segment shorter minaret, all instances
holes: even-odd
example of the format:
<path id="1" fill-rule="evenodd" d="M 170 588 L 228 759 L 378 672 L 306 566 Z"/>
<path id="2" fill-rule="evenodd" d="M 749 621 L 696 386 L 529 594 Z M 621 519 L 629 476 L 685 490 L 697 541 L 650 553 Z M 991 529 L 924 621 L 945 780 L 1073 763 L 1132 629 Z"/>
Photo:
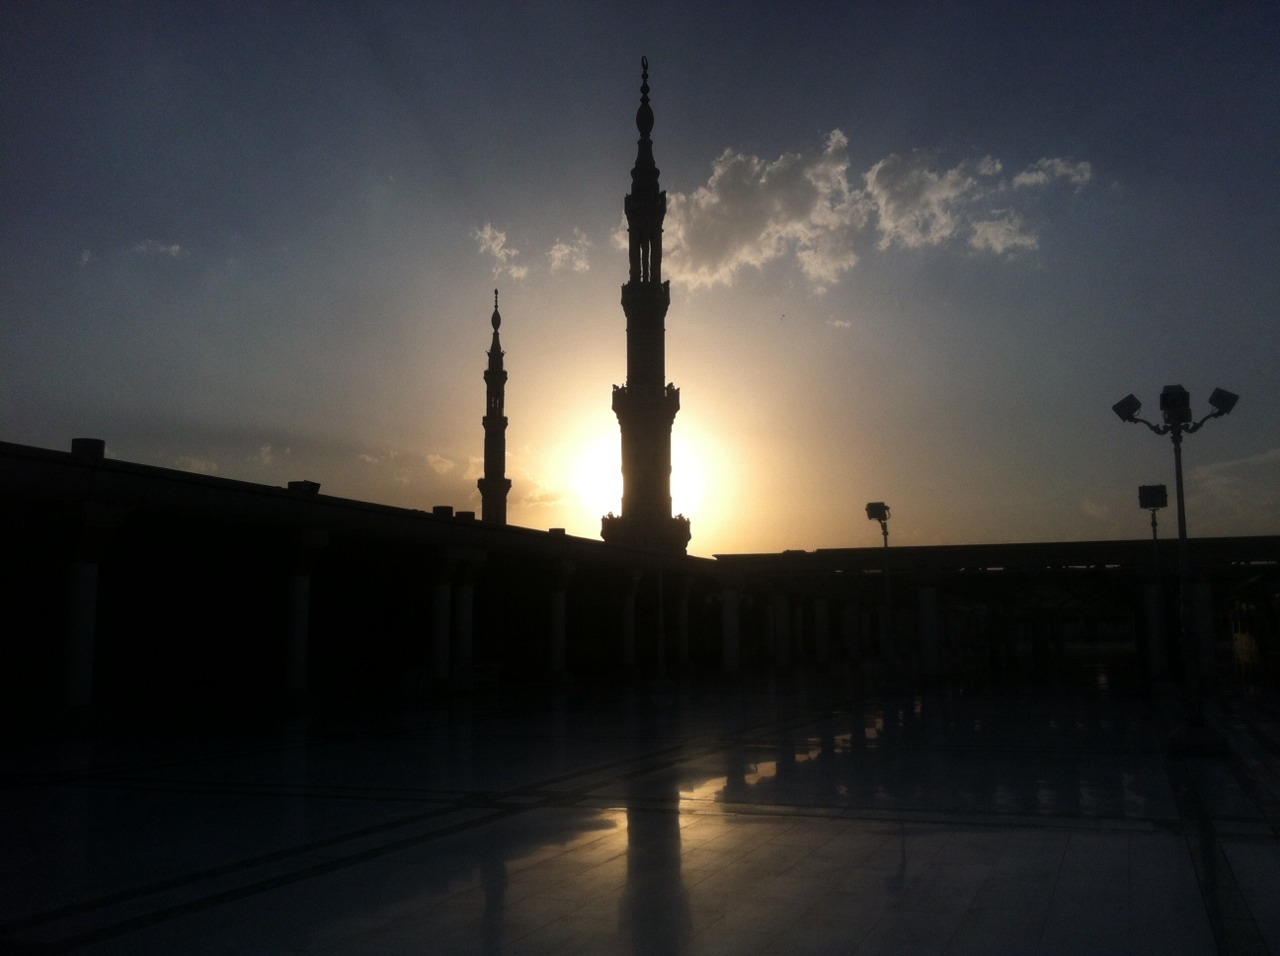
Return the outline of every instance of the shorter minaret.
<path id="1" fill-rule="evenodd" d="M 486 413 L 482 421 L 484 432 L 484 474 L 477 482 L 482 499 L 482 521 L 498 525 L 507 524 L 507 497 L 512 483 L 505 475 L 505 432 L 508 420 L 504 413 L 505 389 L 507 378 L 499 336 L 501 318 L 498 308 L 498 290 L 494 291 L 494 310 L 491 317 L 493 332 L 491 346 L 488 352 L 488 365 L 484 373 L 486 388 Z"/>

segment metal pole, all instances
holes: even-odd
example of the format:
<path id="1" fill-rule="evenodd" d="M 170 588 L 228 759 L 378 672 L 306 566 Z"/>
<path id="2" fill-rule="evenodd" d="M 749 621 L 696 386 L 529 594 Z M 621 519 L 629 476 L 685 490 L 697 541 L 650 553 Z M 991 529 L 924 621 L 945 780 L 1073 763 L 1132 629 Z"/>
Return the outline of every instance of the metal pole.
<path id="1" fill-rule="evenodd" d="M 886 668 L 896 677 L 897 652 L 895 647 L 896 635 L 893 625 L 893 613 L 890 574 L 886 558 L 883 571 L 885 590 L 885 599 L 884 618 L 882 624 L 884 646 L 889 658 L 886 662 Z M 882 530 L 884 547 L 887 552 L 889 535 L 887 521 L 881 518 L 880 523 Z"/>
<path id="2" fill-rule="evenodd" d="M 1147 632 L 1150 643 L 1150 674 L 1153 679 L 1159 679 L 1167 676 L 1169 639 L 1165 624 L 1164 594 L 1157 526 L 1157 508 L 1151 508 L 1152 539 L 1153 543 L 1151 570 L 1151 585 L 1153 593 L 1148 606 L 1153 619 L 1148 624 Z"/>
<path id="3" fill-rule="evenodd" d="M 1185 688 L 1188 700 L 1190 724 L 1198 725 L 1203 722 L 1199 680 L 1199 657 L 1195 631 L 1191 621 L 1191 589 L 1181 450 L 1182 426 L 1175 422 L 1171 429 L 1175 463 L 1175 480 L 1178 532 L 1179 600 L 1180 624 Z"/>

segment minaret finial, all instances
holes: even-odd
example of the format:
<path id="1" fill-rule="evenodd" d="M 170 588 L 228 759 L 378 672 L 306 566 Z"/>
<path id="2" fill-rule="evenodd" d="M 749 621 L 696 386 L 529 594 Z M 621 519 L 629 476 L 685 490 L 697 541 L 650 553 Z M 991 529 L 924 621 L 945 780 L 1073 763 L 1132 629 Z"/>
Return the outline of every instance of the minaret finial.
<path id="1" fill-rule="evenodd" d="M 501 323 L 501 319 L 498 307 L 498 290 L 494 289 L 494 310 L 491 317 L 491 323 L 495 332 L 499 329 Z"/>
<path id="2" fill-rule="evenodd" d="M 654 115 L 649 102 L 648 69 L 647 56 L 642 56 L 641 61 L 642 69 L 641 102 L 636 117 L 637 127 L 643 139 L 648 139 L 654 124 Z"/>

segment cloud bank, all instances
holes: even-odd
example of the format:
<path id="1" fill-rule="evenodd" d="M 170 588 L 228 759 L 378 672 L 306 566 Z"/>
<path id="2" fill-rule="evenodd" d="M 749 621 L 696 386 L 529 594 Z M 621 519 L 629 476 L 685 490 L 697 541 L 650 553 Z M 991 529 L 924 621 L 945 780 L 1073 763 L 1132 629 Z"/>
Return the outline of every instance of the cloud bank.
<path id="1" fill-rule="evenodd" d="M 573 238 L 567 242 L 557 239 L 547 253 L 552 273 L 561 269 L 568 269 L 574 272 L 586 272 L 590 269 L 589 252 L 592 244 L 582 230 L 575 228 L 573 232 Z"/>
<path id="2" fill-rule="evenodd" d="M 692 288 L 732 284 L 741 270 L 792 256 L 805 276 L 819 287 L 835 282 L 858 262 L 860 250 L 959 245 L 985 254 L 1008 255 L 1038 247 L 1039 237 L 1028 210 L 1034 192 L 1062 181 L 1080 190 L 1092 180 L 1090 163 L 1045 157 L 1010 178 L 999 160 L 989 156 L 945 167 L 928 153 L 892 154 L 876 163 L 859 178 L 851 180 L 847 137 L 834 129 L 816 155 L 788 153 L 771 162 L 728 149 L 715 160 L 709 182 L 688 194 L 670 193 L 664 232 L 667 276 Z"/>
<path id="3" fill-rule="evenodd" d="M 708 183 L 687 194 L 669 191 L 664 231 L 664 272 L 673 282 L 692 288 L 732 285 L 745 267 L 759 269 L 776 260 L 792 259 L 818 291 L 840 280 L 867 250 L 914 249 L 951 245 L 1001 257 L 1038 249 L 1040 225 L 1033 216 L 1037 193 L 1062 183 L 1077 191 L 1091 184 L 1093 173 L 1090 162 L 1047 157 L 1010 176 L 996 157 L 968 158 L 948 167 L 930 153 L 891 154 L 851 178 L 848 138 L 836 128 L 815 154 L 787 153 L 771 161 L 729 149 L 714 160 Z M 492 258 L 494 277 L 526 278 L 530 267 L 516 262 L 520 251 L 509 244 L 506 232 L 488 223 L 472 233 L 481 253 Z M 582 229 L 574 228 L 570 240 L 556 239 L 546 254 L 549 271 L 588 272 L 591 242 Z M 623 220 L 612 236 L 615 247 L 627 248 L 627 226 Z"/>
<path id="4" fill-rule="evenodd" d="M 519 250 L 508 246 L 506 232 L 493 227 L 491 223 L 487 223 L 482 227 L 474 232 L 473 237 L 478 243 L 481 252 L 490 256 L 494 259 L 493 273 L 496 278 L 503 275 L 516 280 L 522 279 L 528 274 L 528 268 L 523 265 L 517 265 L 514 261 L 519 254 Z"/>
<path id="5" fill-rule="evenodd" d="M 507 232 L 487 222 L 483 227 L 475 230 L 471 237 L 477 242 L 480 253 L 493 259 L 493 274 L 495 278 L 504 276 L 517 280 L 524 279 L 529 273 L 529 267 L 516 261 L 521 250 L 509 245 Z M 579 273 L 589 272 L 591 241 L 580 228 L 574 228 L 570 240 L 556 239 L 546 253 L 549 271 L 553 273 L 563 270 Z"/>
<path id="6" fill-rule="evenodd" d="M 1280 447 L 1264 450 L 1249 457 L 1195 466 L 1188 470 L 1188 511 L 1197 527 L 1212 528 L 1215 534 L 1256 534 L 1280 521 Z"/>

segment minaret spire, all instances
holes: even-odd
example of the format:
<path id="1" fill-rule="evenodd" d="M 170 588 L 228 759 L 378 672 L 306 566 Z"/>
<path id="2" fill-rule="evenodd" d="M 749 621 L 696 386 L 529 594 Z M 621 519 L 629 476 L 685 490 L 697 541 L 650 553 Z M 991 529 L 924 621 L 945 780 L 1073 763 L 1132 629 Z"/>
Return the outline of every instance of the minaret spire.
<path id="1" fill-rule="evenodd" d="M 482 421 L 484 432 L 484 476 L 477 481 L 482 500 L 482 521 L 500 525 L 506 525 L 507 497 L 512 482 L 505 476 L 505 432 L 508 422 L 504 412 L 506 373 L 504 368 L 499 333 L 501 318 L 498 308 L 498 290 L 494 289 L 494 309 L 491 316 L 492 340 L 488 355 L 488 364 L 483 376 L 486 384 L 486 413 Z"/>
<path id="2" fill-rule="evenodd" d="M 665 381 L 665 319 L 670 303 L 669 282 L 662 280 L 662 226 L 666 211 L 666 193 L 660 190 L 651 137 L 655 117 L 649 100 L 648 60 L 642 57 L 641 100 L 635 117 L 639 136 L 636 162 L 631 172 L 632 188 L 624 200 L 629 239 L 629 280 L 622 288 L 622 305 L 627 321 L 627 377 L 625 386 L 613 386 L 613 405 L 621 431 L 623 488 L 621 515 L 607 515 L 602 522 L 602 536 L 607 542 L 683 554 L 690 538 L 689 521 L 682 516 L 673 517 L 670 489 L 671 459 L 671 430 L 679 405 L 679 389 Z"/>

